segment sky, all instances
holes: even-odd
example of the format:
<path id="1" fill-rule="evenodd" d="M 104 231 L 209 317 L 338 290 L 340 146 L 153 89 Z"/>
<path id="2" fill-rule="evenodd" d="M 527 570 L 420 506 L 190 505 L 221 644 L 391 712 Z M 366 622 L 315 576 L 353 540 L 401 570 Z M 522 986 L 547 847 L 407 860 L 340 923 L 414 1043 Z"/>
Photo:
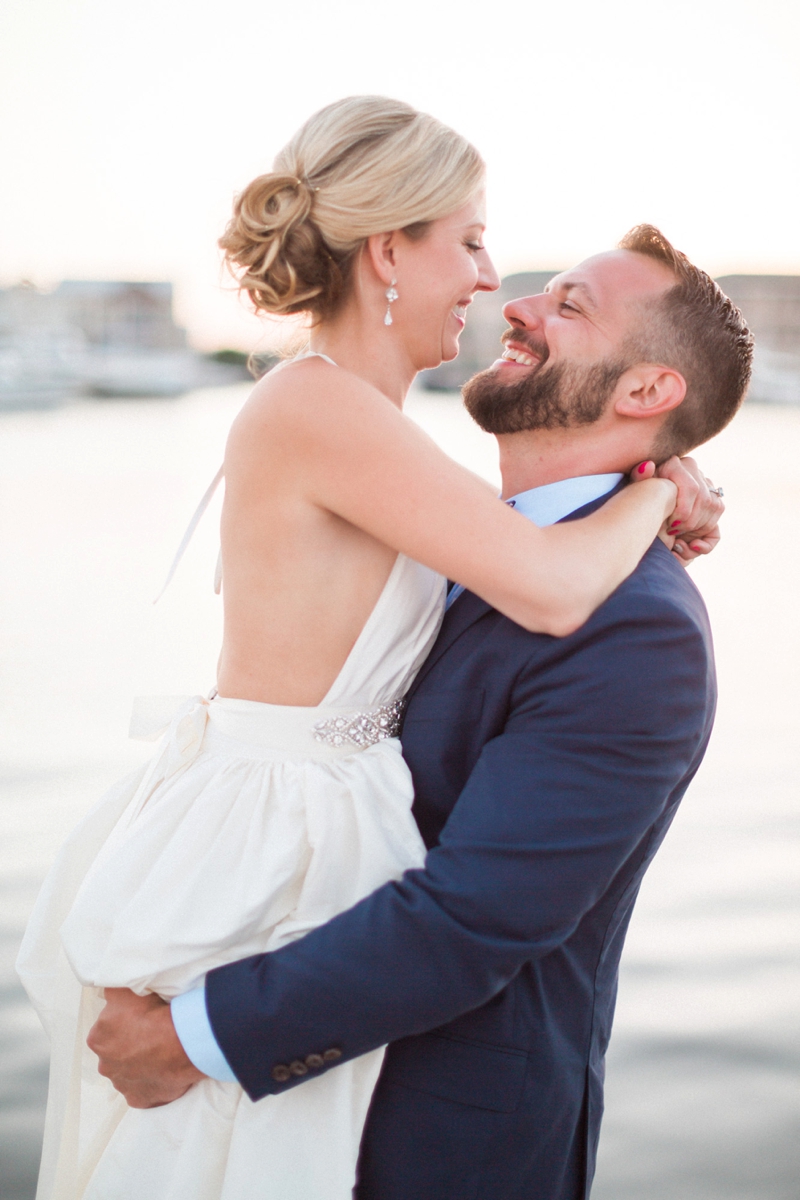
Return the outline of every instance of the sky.
<path id="1" fill-rule="evenodd" d="M 237 191 L 264 169 L 305 118 L 326 103 L 356 92 L 397 96 L 451 124 L 477 144 L 490 169 L 488 246 L 502 274 L 523 269 L 561 269 L 614 244 L 630 226 L 645 220 L 656 224 L 700 265 L 717 275 L 731 272 L 800 273 L 800 7 L 795 0 L 569 0 L 500 5 L 489 0 L 294 0 L 4 0 L 0 9 L 0 287 L 24 278 L 48 288 L 62 278 L 170 279 L 176 286 L 176 314 L 198 348 L 256 348 L 271 338 L 221 271 L 217 242 Z"/>

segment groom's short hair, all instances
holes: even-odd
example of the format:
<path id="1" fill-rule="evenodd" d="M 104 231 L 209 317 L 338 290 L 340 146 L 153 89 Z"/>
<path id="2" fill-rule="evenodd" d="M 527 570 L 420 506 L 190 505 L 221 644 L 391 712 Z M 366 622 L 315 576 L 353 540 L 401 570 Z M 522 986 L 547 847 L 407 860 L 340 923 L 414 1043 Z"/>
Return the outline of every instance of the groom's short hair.
<path id="1" fill-rule="evenodd" d="M 674 454 L 682 455 L 713 437 L 730 422 L 742 403 L 750 379 L 754 340 L 740 311 L 707 273 L 692 264 L 685 254 L 677 250 L 656 227 L 644 223 L 631 229 L 619 244 L 619 248 L 648 256 L 668 266 L 676 278 L 675 285 L 653 301 L 647 302 L 642 328 L 631 335 L 631 350 L 639 361 L 656 362 L 680 371 L 688 385 L 684 401 L 666 417 L 652 454 L 660 462 Z"/>

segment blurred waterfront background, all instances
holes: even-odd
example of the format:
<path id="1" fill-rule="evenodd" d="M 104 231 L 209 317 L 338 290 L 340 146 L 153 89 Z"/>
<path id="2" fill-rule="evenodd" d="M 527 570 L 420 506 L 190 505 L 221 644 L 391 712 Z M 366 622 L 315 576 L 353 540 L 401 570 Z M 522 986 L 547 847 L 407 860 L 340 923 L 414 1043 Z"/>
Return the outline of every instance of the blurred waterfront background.
<path id="1" fill-rule="evenodd" d="M 720 709 L 711 749 L 642 891 L 625 952 L 617 1019 L 609 1058 L 607 1110 L 594 1200 L 795 1200 L 800 1194 L 800 954 L 798 771 L 800 767 L 798 678 L 800 558 L 796 516 L 800 499 L 800 407 L 749 404 L 730 428 L 698 454 L 704 469 L 727 490 L 724 539 L 717 552 L 691 569 L 711 611 L 719 662 Z M 172 585 L 155 609 L 151 603 L 194 506 L 218 467 L 227 427 L 248 393 L 248 385 L 196 391 L 176 400 L 79 400 L 58 410 L 6 414 L 1 425 L 5 467 L 0 492 L 3 525 L 0 651 L 3 673 L 1 705 L 0 854 L 0 1194 L 4 1200 L 31 1200 L 48 1074 L 46 1041 L 12 971 L 15 950 L 38 886 L 65 833 L 111 782 L 152 750 L 125 738 L 132 696 L 205 692 L 214 681 L 222 605 L 213 592 L 218 505 L 206 515 Z M 470 422 L 454 393 L 416 391 L 407 410 L 452 454 L 490 479 L 497 479 L 495 445 Z"/>
<path id="2" fill-rule="evenodd" d="M 212 589 L 218 505 L 207 515 L 168 593 L 155 609 L 151 603 L 193 508 L 219 465 L 227 427 L 248 393 L 241 360 L 254 350 L 268 363 L 280 331 L 253 318 L 221 275 L 216 243 L 237 190 L 259 173 L 310 112 L 348 92 L 394 94 L 448 121 L 476 142 L 489 166 L 489 247 L 505 280 L 500 299 L 540 289 L 551 273 L 611 245 L 632 225 L 649 220 L 717 278 L 741 305 L 759 338 L 752 397 L 735 423 L 697 457 L 727 490 L 722 547 L 691 570 L 711 609 L 719 661 L 721 704 L 710 752 L 647 879 L 628 938 L 608 1070 L 607 1110 L 593 1200 L 800 1200 L 800 980 L 798 654 L 800 447 L 800 7 L 781 0 L 580 0 L 503 9 L 480 0 L 433 4 L 426 0 L 304 0 L 303 7 L 256 0 L 6 0 L 0 10 L 0 669 L 0 1200 L 32 1200 L 46 1088 L 48 1048 L 12 970 L 18 941 L 40 882 L 66 832 L 112 781 L 151 750 L 125 738 L 133 695 L 206 691 L 214 680 L 221 606 Z M 502 323 L 497 298 L 477 298 L 456 364 L 426 375 L 410 398 L 409 411 L 451 454 L 490 479 L 497 479 L 494 444 L 469 422 L 453 389 L 493 357 Z"/>

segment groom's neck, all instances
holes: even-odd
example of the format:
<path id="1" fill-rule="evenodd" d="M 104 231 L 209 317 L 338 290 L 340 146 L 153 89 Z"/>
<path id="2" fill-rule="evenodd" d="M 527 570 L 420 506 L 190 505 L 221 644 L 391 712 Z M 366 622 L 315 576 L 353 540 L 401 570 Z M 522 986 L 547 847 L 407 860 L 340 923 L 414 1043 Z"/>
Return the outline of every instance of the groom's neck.
<path id="1" fill-rule="evenodd" d="M 503 484 L 502 497 L 506 499 L 536 487 L 574 477 L 615 472 L 627 473 L 644 456 L 638 453 L 639 447 L 627 446 L 627 439 L 608 438 L 608 431 L 591 426 L 565 430 L 540 430 L 497 436 L 500 455 L 500 467 Z"/>

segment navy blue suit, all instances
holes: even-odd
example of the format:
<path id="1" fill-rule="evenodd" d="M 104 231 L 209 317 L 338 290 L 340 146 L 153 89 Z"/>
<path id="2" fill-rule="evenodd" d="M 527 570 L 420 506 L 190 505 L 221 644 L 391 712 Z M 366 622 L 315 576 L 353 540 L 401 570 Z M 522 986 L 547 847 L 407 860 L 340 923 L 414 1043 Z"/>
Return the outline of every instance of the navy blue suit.
<path id="1" fill-rule="evenodd" d="M 359 1167 L 358 1200 L 584 1200 L 590 1188 L 602 1109 L 603 1065 L 611 1027 L 621 949 L 638 888 L 705 750 L 713 720 L 715 685 L 711 639 L 704 603 L 684 570 L 657 540 L 634 572 L 580 630 L 563 640 L 528 633 L 468 592 L 454 604 L 412 690 L 401 740 L 416 786 L 415 815 L 429 850 L 425 867 L 381 888 L 352 909 L 290 946 L 216 969 L 206 979 L 206 1001 L 213 1032 L 242 1084 L 253 1099 L 300 1084 L 274 1080 L 274 1067 L 334 1048 L 345 1060 L 391 1042 L 367 1122 Z"/>

